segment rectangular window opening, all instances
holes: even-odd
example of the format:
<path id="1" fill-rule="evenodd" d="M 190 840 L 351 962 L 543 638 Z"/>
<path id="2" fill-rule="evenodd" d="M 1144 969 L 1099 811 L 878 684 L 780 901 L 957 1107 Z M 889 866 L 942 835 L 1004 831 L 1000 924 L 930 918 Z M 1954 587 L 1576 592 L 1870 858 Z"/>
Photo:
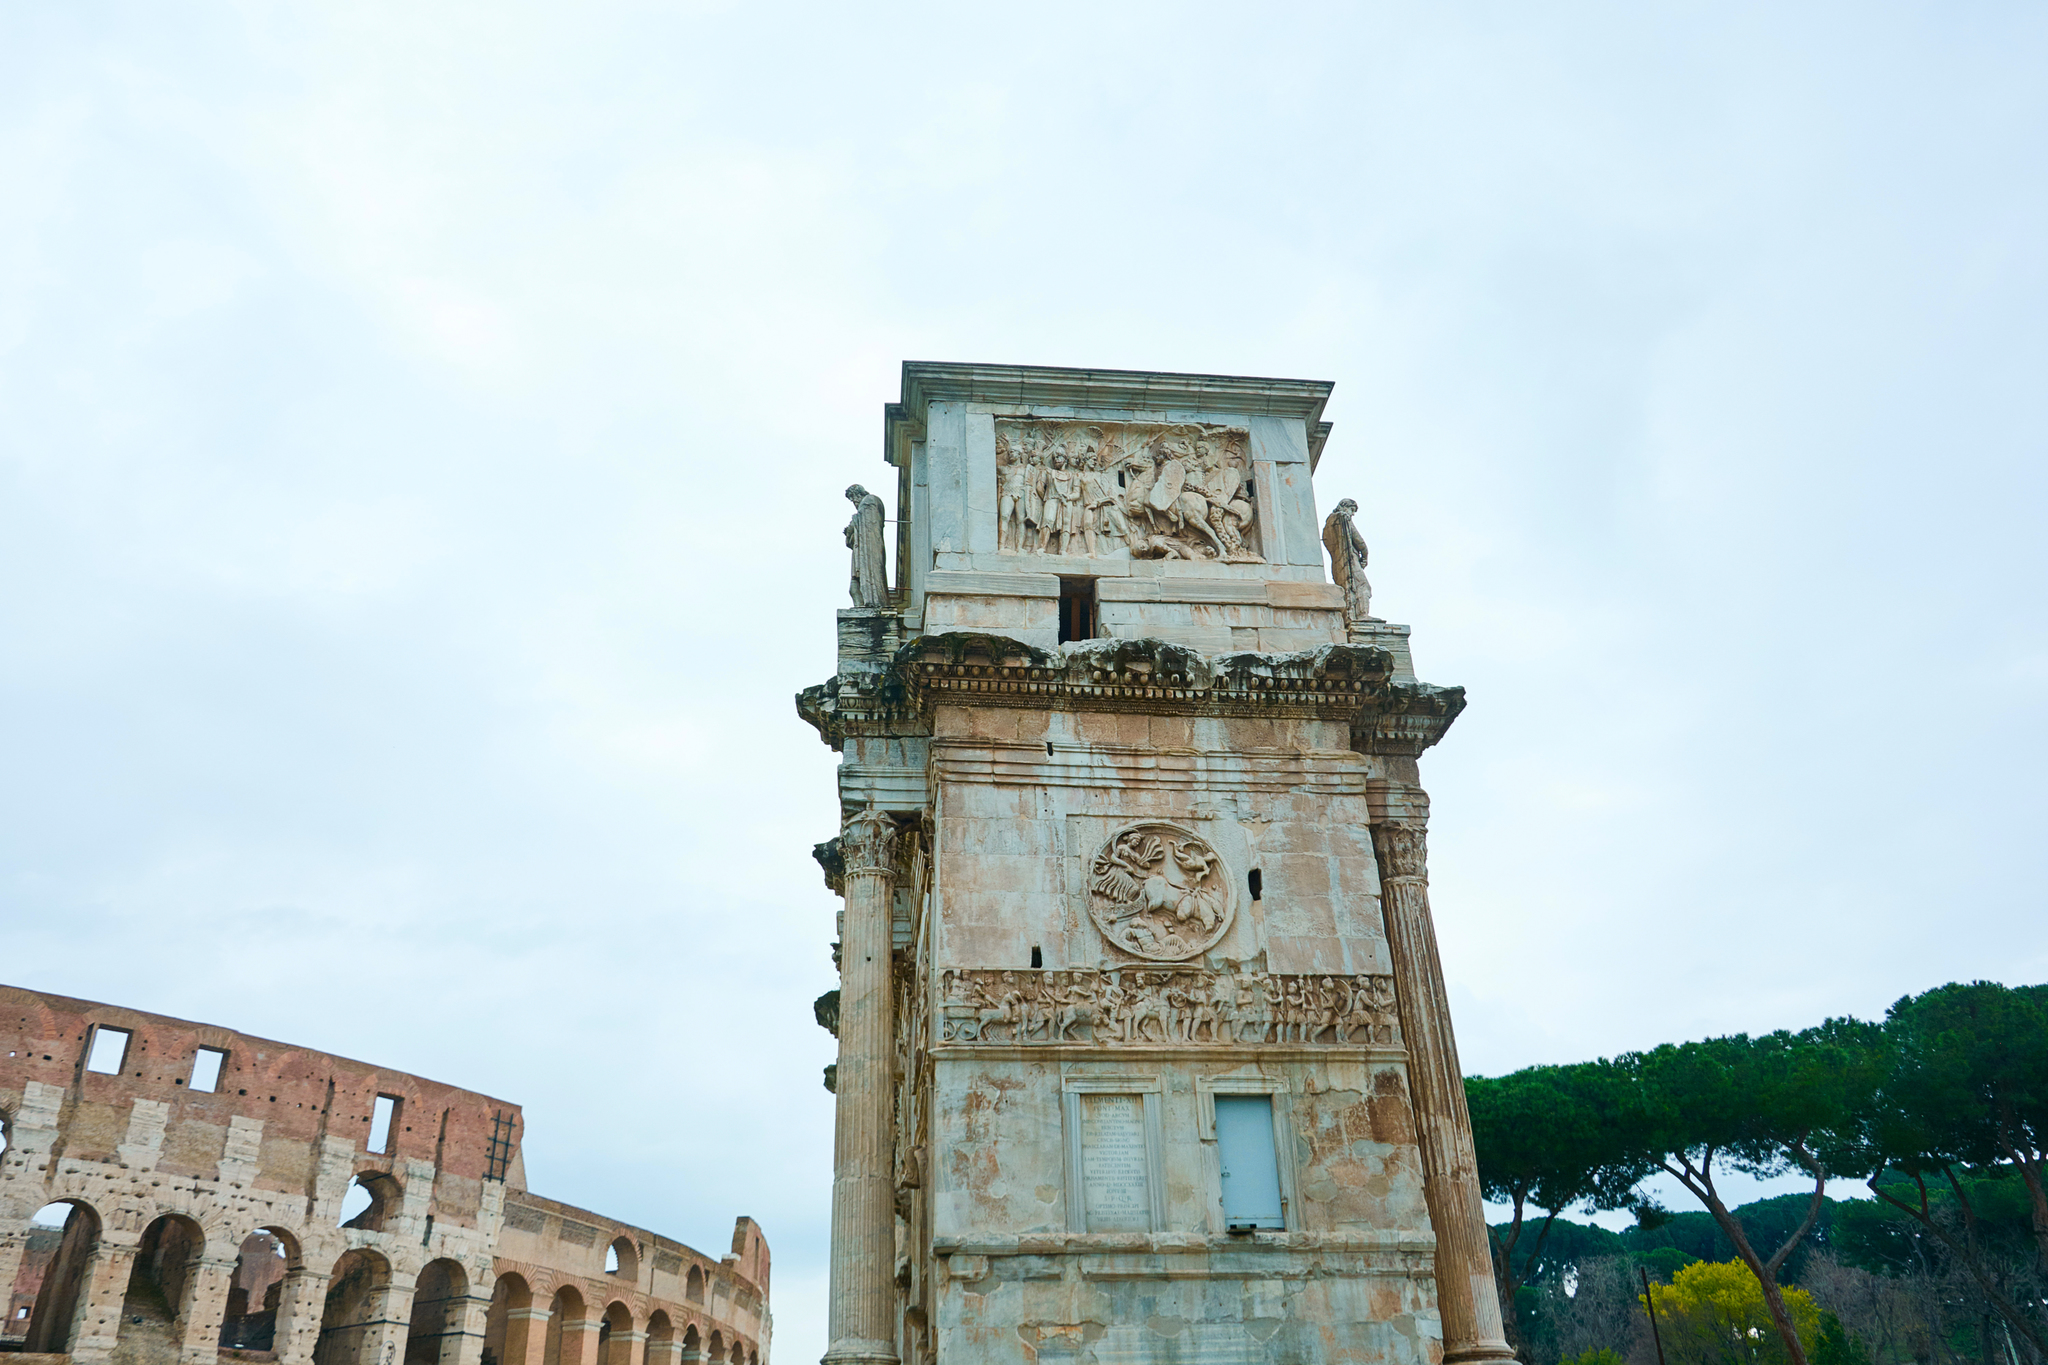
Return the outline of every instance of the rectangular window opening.
<path id="1" fill-rule="evenodd" d="M 1223 1218 L 1226 1231 L 1240 1235 L 1262 1229 L 1284 1229 L 1285 1223 L 1275 1145 L 1272 1102 L 1270 1095 L 1218 1095 L 1214 1097 Z"/>
<path id="2" fill-rule="evenodd" d="M 398 1097 L 380 1094 L 375 1101 L 367 1150 L 373 1153 L 385 1154 L 391 1151 L 394 1125 L 400 1102 Z"/>
<path id="3" fill-rule="evenodd" d="M 1255 901 L 1261 900 L 1262 891 L 1262 873 L 1260 869 L 1254 868 L 1249 871 L 1247 880 L 1250 898 Z"/>
<path id="4" fill-rule="evenodd" d="M 1093 578 L 1061 578 L 1060 585 L 1058 638 L 1060 643 L 1095 638 L 1097 634 L 1096 586 Z"/>
<path id="5" fill-rule="evenodd" d="M 118 1074 L 122 1071 L 130 1038 L 130 1031 L 102 1026 L 95 1030 L 91 1043 L 86 1070 L 100 1074 Z"/>
<path id="6" fill-rule="evenodd" d="M 220 1076 L 227 1056 L 225 1051 L 201 1046 L 196 1052 L 188 1086 L 191 1091 L 212 1093 L 217 1090 Z"/>
<path id="7" fill-rule="evenodd" d="M 1034 945 L 1030 951 L 1030 967 L 1034 969 L 1041 969 L 1043 965 L 1043 956 L 1041 946 Z"/>

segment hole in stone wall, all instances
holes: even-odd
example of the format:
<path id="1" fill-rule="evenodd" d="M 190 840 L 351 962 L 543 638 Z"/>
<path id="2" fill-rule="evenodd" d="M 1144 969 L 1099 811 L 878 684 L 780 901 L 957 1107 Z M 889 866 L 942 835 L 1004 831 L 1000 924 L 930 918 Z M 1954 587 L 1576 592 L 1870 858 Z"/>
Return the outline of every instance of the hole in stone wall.
<path id="1" fill-rule="evenodd" d="M 382 1230 L 387 1215 L 402 1204 L 402 1190 L 393 1178 L 373 1172 L 367 1172 L 356 1177 L 349 1190 L 345 1192 L 338 1225 L 369 1230 Z"/>
<path id="2" fill-rule="evenodd" d="M 1054 757 L 1054 745 L 1049 739 L 1045 744 L 1047 756 Z"/>
<path id="3" fill-rule="evenodd" d="M 367 1150 L 373 1153 L 389 1153 L 392 1147 L 393 1129 L 400 1101 L 397 1097 L 379 1094 L 375 1101 Z"/>
<path id="4" fill-rule="evenodd" d="M 130 1037 L 129 1031 L 101 1026 L 95 1030 L 90 1047 L 86 1070 L 100 1074 L 120 1074 Z"/>
<path id="5" fill-rule="evenodd" d="M 202 1047 L 197 1049 L 189 1082 L 189 1088 L 194 1091 L 210 1093 L 216 1091 L 227 1054 L 224 1050 Z"/>
<path id="6" fill-rule="evenodd" d="M 1247 880 L 1250 898 L 1255 901 L 1261 900 L 1262 891 L 1262 873 L 1260 869 L 1254 868 L 1249 871 Z"/>
<path id="7" fill-rule="evenodd" d="M 1034 945 L 1030 951 L 1030 968 L 1038 969 L 1043 967 L 1042 947 Z"/>

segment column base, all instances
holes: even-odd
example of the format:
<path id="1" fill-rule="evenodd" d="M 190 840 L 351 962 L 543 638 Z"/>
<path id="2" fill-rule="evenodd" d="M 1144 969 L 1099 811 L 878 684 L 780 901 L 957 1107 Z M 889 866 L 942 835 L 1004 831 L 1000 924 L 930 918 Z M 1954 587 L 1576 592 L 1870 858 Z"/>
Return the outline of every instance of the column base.
<path id="1" fill-rule="evenodd" d="M 1447 1348 L 1442 1358 L 1445 1365 L 1473 1365 L 1477 1362 L 1512 1361 L 1517 1359 L 1514 1349 L 1504 1342 L 1480 1343 L 1454 1348 Z"/>
<path id="2" fill-rule="evenodd" d="M 900 1365 L 894 1341 L 848 1338 L 832 1343 L 821 1360 L 821 1365 Z"/>

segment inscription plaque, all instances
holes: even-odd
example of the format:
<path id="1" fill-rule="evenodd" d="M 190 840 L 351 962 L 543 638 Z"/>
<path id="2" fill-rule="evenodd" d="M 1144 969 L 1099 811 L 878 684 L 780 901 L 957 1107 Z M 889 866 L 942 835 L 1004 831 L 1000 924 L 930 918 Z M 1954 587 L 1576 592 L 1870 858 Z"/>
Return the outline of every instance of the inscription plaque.
<path id="1" fill-rule="evenodd" d="M 1151 1227 L 1150 1176 L 1142 1097 L 1134 1094 L 1090 1094 L 1081 1096 L 1081 1138 L 1085 1225 L 1088 1231 L 1149 1231 Z"/>

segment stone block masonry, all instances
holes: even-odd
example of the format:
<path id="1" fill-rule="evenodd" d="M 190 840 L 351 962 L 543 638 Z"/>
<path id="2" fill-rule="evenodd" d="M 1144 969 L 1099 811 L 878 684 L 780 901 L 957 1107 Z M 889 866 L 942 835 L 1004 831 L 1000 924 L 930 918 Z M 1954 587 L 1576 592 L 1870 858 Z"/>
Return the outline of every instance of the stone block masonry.
<path id="1" fill-rule="evenodd" d="M 798 696 L 798 711 L 841 756 L 842 834 L 818 849 L 830 885 L 842 894 L 837 1093 L 829 1365 L 1137 1365 L 1142 1362 L 1426 1364 L 1507 1361 L 1428 892 L 1419 759 L 1463 709 L 1463 692 L 1417 681 L 1405 629 L 1371 616 L 1366 543 L 1349 499 L 1318 521 L 1311 475 L 1329 433 L 1326 383 L 1237 377 L 912 363 L 884 417 L 884 456 L 899 474 L 895 585 L 840 613 L 838 672 Z M 857 565 L 889 557 L 861 544 L 858 524 L 847 529 Z"/>
<path id="2" fill-rule="evenodd" d="M 645 1229 L 540 1197 L 525 1189 L 520 1106 L 407 1074 L 207 1025 L 5 986 L 0 990 L 0 1284 L 11 1288 L 1 1347 L 83 1365 L 211 1365 L 217 1361 L 321 1365 L 760 1365 L 770 1354 L 769 1246 L 751 1218 L 737 1219 L 730 1254 L 710 1256 Z"/>

